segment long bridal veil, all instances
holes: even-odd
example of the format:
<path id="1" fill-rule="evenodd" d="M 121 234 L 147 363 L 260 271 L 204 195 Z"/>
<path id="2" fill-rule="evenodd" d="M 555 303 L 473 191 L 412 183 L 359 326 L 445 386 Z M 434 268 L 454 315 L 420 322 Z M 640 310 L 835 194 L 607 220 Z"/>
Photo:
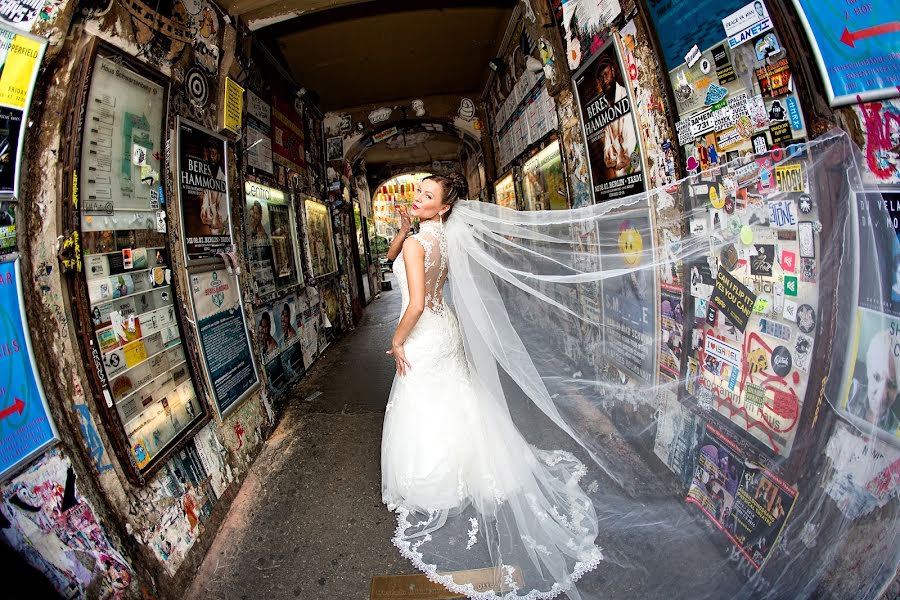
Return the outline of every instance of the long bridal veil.
<path id="1" fill-rule="evenodd" d="M 395 543 L 431 577 L 474 598 L 550 598 L 564 591 L 571 598 L 731 598 L 876 597 L 893 578 L 900 560 L 897 488 L 900 352 L 900 280 L 900 250 L 883 194 L 867 188 L 857 169 L 858 153 L 846 135 L 832 135 L 814 142 L 742 158 L 656 191 L 566 211 L 519 212 L 480 202 L 460 202 L 446 225 L 451 294 L 482 411 L 472 436 L 478 459 L 500 478 L 495 499 L 482 499 L 458 510 L 403 513 Z"/>

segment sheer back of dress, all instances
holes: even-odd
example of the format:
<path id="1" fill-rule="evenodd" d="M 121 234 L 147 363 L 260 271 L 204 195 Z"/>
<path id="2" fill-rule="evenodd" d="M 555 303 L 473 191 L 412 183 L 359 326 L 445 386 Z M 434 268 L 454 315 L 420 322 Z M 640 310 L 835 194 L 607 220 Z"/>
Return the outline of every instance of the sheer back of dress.
<path id="1" fill-rule="evenodd" d="M 442 222 L 428 221 L 421 224 L 419 232 L 413 236 L 424 248 L 425 278 L 425 308 L 440 314 L 444 310 L 443 295 L 443 289 L 448 273 L 447 245 Z"/>

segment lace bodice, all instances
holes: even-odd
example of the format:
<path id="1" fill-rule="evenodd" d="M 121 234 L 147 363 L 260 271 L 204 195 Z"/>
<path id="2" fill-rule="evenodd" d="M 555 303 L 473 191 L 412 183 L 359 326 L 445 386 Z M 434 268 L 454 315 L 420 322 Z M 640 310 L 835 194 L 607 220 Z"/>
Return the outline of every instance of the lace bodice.
<path id="1" fill-rule="evenodd" d="M 439 314 L 445 310 L 443 299 L 443 288 L 447 278 L 448 269 L 447 245 L 442 223 L 438 222 L 428 221 L 421 224 L 419 233 L 412 236 L 424 249 L 425 277 L 425 308 Z M 393 270 L 402 291 L 404 311 L 409 301 L 409 295 L 405 264 L 402 250 L 394 263 Z"/>

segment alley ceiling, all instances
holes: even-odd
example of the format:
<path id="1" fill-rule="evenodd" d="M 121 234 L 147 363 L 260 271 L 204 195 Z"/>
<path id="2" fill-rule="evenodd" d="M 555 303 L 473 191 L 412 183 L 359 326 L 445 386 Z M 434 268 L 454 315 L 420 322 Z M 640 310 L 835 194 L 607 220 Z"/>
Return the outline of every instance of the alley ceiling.
<path id="1" fill-rule="evenodd" d="M 232 0 L 225 5 L 231 14 L 244 19 L 276 56 L 282 56 L 296 81 L 319 95 L 322 109 L 327 111 L 429 95 L 452 94 L 480 94 L 489 74 L 488 62 L 496 55 L 515 4 L 514 0 L 446 0 L 433 2 L 404 0 L 305 0 Z"/>

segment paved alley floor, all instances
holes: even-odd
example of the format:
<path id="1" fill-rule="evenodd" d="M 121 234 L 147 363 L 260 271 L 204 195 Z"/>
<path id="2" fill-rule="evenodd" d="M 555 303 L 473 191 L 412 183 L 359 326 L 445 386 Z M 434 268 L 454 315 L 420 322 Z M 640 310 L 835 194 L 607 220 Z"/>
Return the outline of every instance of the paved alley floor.
<path id="1" fill-rule="evenodd" d="M 397 553 L 390 541 L 397 523 L 381 502 L 380 477 L 380 443 L 384 410 L 394 373 L 393 360 L 386 354 L 400 308 L 400 291 L 395 287 L 367 306 L 364 317 L 355 330 L 331 345 L 289 397 L 279 422 L 253 466 L 185 597 L 195 599 L 251 600 L 262 599 L 368 599 L 372 575 L 415 573 L 415 569 Z"/>

